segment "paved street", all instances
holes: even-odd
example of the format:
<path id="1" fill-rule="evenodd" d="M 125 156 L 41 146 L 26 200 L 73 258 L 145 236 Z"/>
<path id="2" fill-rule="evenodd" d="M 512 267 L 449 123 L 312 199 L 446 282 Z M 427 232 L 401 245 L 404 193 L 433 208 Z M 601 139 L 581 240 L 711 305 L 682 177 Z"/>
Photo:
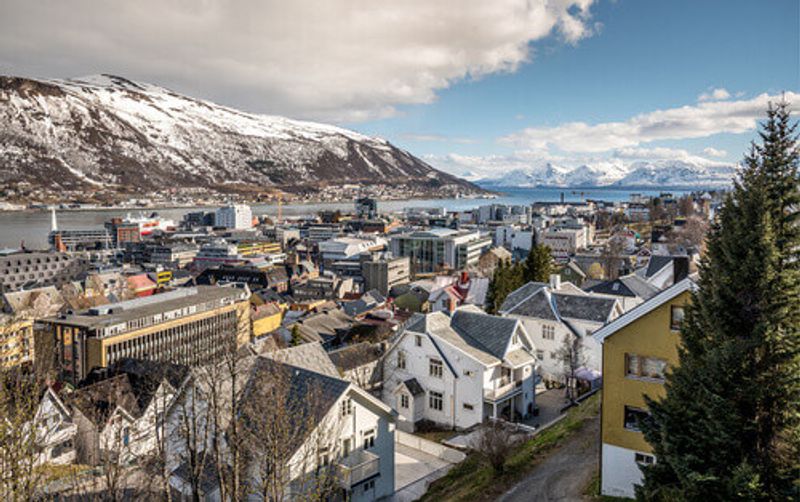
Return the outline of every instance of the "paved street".
<path id="1" fill-rule="evenodd" d="M 586 500 L 582 492 L 598 468 L 600 417 L 592 420 L 560 447 L 554 451 L 521 482 L 499 499 L 502 502 L 548 502 L 581 501 Z"/>

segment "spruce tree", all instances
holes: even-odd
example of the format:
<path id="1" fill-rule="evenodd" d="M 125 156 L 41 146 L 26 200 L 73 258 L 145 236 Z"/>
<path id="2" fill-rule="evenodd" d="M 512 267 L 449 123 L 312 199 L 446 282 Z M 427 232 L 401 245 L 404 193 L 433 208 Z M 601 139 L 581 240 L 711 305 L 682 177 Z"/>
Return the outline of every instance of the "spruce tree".
<path id="1" fill-rule="evenodd" d="M 531 282 L 548 282 L 550 276 L 553 272 L 553 262 L 551 253 L 549 247 L 534 244 L 531 249 L 525 261 L 523 269 L 523 283 Z"/>
<path id="2" fill-rule="evenodd" d="M 644 469 L 644 484 L 636 490 L 638 499 L 655 501 L 682 500 L 724 501 L 733 500 L 800 500 L 800 293 L 800 237 L 798 230 L 800 195 L 797 137 L 785 103 L 769 107 L 767 120 L 760 133 L 761 145 L 753 145 L 731 193 L 727 196 L 708 237 L 707 253 L 700 267 L 698 290 L 694 293 L 683 324 L 679 365 L 667 374 L 666 394 L 661 400 L 647 400 L 652 416 L 641 425 L 647 441 L 653 446 L 657 461 Z"/>

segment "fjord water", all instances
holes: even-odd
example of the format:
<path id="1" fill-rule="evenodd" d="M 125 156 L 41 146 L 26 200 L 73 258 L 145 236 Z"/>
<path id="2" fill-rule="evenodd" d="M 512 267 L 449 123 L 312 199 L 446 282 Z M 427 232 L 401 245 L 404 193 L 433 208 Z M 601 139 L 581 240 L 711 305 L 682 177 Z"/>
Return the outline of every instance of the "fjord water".
<path id="1" fill-rule="evenodd" d="M 658 195 L 658 190 L 643 190 L 615 188 L 504 188 L 496 199 L 426 199 L 379 202 L 379 211 L 392 212 L 414 207 L 444 207 L 452 211 L 461 211 L 492 203 L 505 204 L 530 204 L 536 202 L 558 202 L 563 194 L 565 202 L 576 202 L 592 199 L 612 202 L 629 200 L 631 194 Z M 0 212 L 0 248 L 18 248 L 23 243 L 28 249 L 47 248 L 47 236 L 50 230 L 51 218 L 49 210 Z M 178 221 L 188 212 L 214 209 L 209 207 L 186 207 L 163 209 L 124 209 L 66 210 L 57 212 L 59 229 L 99 228 L 110 218 L 156 211 L 163 217 Z M 283 207 L 284 217 L 313 215 L 320 210 L 352 210 L 353 204 L 350 200 L 338 203 L 288 204 Z M 254 215 L 277 215 L 277 205 L 253 205 Z M 687 194 L 688 190 L 668 190 L 674 195 Z"/>

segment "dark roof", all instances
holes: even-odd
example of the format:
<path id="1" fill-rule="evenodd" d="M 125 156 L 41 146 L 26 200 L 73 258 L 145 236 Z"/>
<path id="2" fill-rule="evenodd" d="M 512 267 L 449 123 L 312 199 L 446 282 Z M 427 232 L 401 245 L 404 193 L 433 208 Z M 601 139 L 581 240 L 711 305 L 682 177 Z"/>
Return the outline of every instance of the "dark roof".
<path id="1" fill-rule="evenodd" d="M 351 316 L 355 316 L 363 314 L 384 304 L 386 300 L 378 291 L 373 289 L 362 295 L 359 299 L 343 303 L 342 308 L 344 312 Z"/>
<path id="2" fill-rule="evenodd" d="M 360 343 L 329 352 L 328 355 L 336 367 L 342 370 L 349 370 L 367 364 L 371 363 L 379 359 L 383 352 L 379 345 L 374 345 L 367 342 Z"/>
<path id="3" fill-rule="evenodd" d="M 594 322 L 603 323 L 607 321 L 613 310 L 616 300 L 612 298 L 606 298 L 590 296 L 554 293 L 552 295 L 559 313 L 560 317 L 565 318 L 585 320 Z"/>
<path id="4" fill-rule="evenodd" d="M 105 421 L 116 406 L 120 406 L 137 419 L 148 407 L 161 383 L 165 380 L 175 389 L 179 389 L 190 372 L 187 366 L 171 363 L 129 358 L 123 358 L 107 368 L 99 368 L 92 370 L 80 384 L 72 404 L 76 406 L 98 425 Z"/>
<path id="5" fill-rule="evenodd" d="M 597 283 L 591 285 L 585 289 L 586 291 L 603 294 L 628 297 L 639 297 L 646 300 L 656 295 L 660 290 L 634 274 L 630 274 L 613 280 Z"/>
<path id="6" fill-rule="evenodd" d="M 403 383 L 405 386 L 413 396 L 417 396 L 421 395 L 425 393 L 424 389 L 422 387 L 416 379 L 417 378 L 413 378 L 403 381 Z"/>
<path id="7" fill-rule="evenodd" d="M 511 314 L 550 320 L 557 320 L 556 316 L 549 299 L 543 287 L 539 287 L 539 289 L 531 288 L 525 290 L 531 294 L 527 298 L 521 295 L 516 296 L 520 300 L 514 303 L 506 301 L 501 308 L 501 312 L 505 314 Z M 520 291 L 516 290 L 512 295 Z M 519 289 L 526 288 L 527 285 Z M 532 285 L 537 283 L 528 283 Z"/>
<path id="8" fill-rule="evenodd" d="M 425 333 L 427 325 L 427 316 L 419 313 L 415 313 L 409 320 L 406 326 L 407 330 L 416 332 L 421 333 Z"/>
<path id="9" fill-rule="evenodd" d="M 287 364 L 265 357 L 258 357 L 253 366 L 252 373 L 242 398 L 244 403 L 249 403 L 253 406 L 243 406 L 241 418 L 246 426 L 258 423 L 257 415 L 263 412 L 263 400 L 270 401 L 268 405 L 283 407 L 292 420 L 287 423 L 290 451 L 296 451 L 319 424 L 337 400 L 346 392 L 350 385 L 348 381 Z M 289 382 L 280 381 L 283 375 Z M 279 386 L 289 385 L 285 391 Z M 272 402 L 277 398 L 280 402 Z"/>
<path id="10" fill-rule="evenodd" d="M 139 407 L 137 398 L 134 393 L 128 374 L 120 374 L 79 389 L 70 394 L 68 402 L 82 413 L 88 419 L 101 429 L 118 406 L 134 417 L 139 417 L 144 410 Z"/>
<path id="11" fill-rule="evenodd" d="M 450 325 L 467 343 L 500 359 L 504 357 L 509 341 L 515 330 L 517 323 L 516 319 L 505 318 L 482 313 L 457 310 L 452 316 Z"/>
<path id="12" fill-rule="evenodd" d="M 673 258 L 672 256 L 655 255 L 650 257 L 645 275 L 645 277 L 650 278 L 665 267 L 672 262 Z"/>
<path id="13" fill-rule="evenodd" d="M 528 282 L 528 283 L 519 288 L 508 295 L 501 306 L 500 311 L 504 312 L 512 309 L 528 297 L 535 293 L 538 290 L 546 286 L 544 283 L 532 282 Z"/>

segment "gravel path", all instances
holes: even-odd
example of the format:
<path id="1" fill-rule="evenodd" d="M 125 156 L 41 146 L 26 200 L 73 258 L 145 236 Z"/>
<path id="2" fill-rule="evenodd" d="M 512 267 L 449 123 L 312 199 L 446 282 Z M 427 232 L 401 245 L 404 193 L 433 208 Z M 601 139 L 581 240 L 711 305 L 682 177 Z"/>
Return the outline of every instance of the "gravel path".
<path id="1" fill-rule="evenodd" d="M 587 424 L 560 447 L 549 454 L 528 476 L 497 500 L 504 502 L 530 502 L 581 501 L 586 500 L 583 491 L 598 468 L 599 456 L 599 435 L 600 425 L 599 416 Z"/>

